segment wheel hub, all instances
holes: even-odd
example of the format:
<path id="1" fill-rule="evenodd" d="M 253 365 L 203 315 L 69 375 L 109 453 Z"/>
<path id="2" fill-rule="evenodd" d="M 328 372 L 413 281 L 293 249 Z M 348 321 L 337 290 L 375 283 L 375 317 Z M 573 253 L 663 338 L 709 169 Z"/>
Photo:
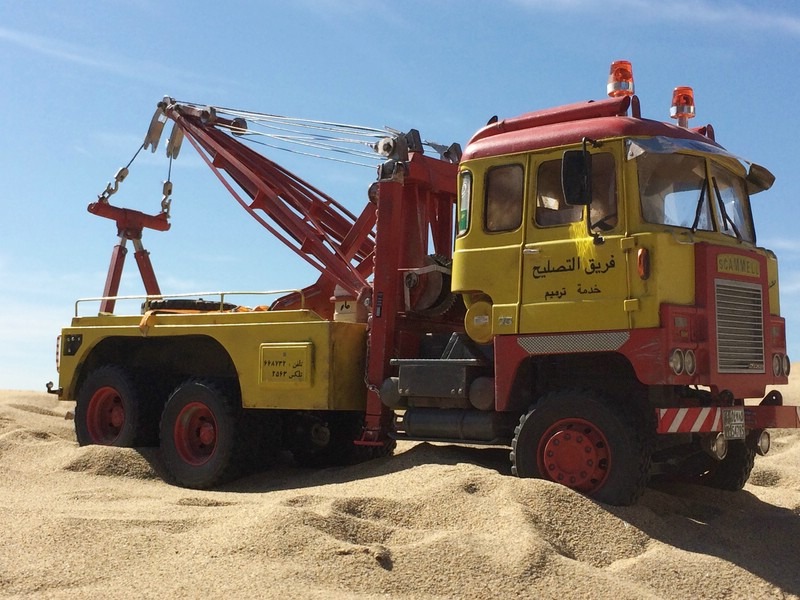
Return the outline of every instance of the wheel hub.
<path id="1" fill-rule="evenodd" d="M 596 490 L 603 484 L 608 473 L 610 453 L 603 433 L 591 424 L 580 419 L 565 419 L 554 424 L 541 439 L 538 457 L 541 474 L 554 481 L 582 492 L 590 492 Z"/>
<path id="2" fill-rule="evenodd" d="M 216 438 L 216 434 L 215 429 L 212 423 L 206 422 L 200 423 L 199 429 L 197 435 L 199 440 L 201 444 L 206 446 L 210 445 L 214 443 Z"/>
<path id="3" fill-rule="evenodd" d="M 182 460 L 190 464 L 199 465 L 206 463 L 214 453 L 216 448 L 217 434 L 216 420 L 210 408 L 202 402 L 191 402 L 181 410 L 176 420 L 173 434 L 176 449 Z"/>
<path id="4" fill-rule="evenodd" d="M 121 428 L 124 423 L 125 417 L 125 412 L 123 407 L 120 403 L 115 403 L 110 412 L 110 419 L 111 425 L 115 428 Z"/>
<path id="5" fill-rule="evenodd" d="M 86 424 L 92 443 L 104 445 L 112 445 L 119 436 L 125 423 L 125 407 L 118 391 L 110 386 L 105 386 L 96 390 L 89 401 L 87 409 Z"/>

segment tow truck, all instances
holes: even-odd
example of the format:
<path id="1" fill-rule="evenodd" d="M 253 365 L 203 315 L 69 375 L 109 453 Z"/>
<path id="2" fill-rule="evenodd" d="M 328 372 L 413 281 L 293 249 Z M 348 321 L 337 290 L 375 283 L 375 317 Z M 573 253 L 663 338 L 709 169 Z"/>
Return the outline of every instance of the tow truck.
<path id="1" fill-rule="evenodd" d="M 407 133 L 288 118 L 164 99 L 159 104 L 141 149 L 156 149 L 166 122 L 173 122 L 166 153 L 172 162 L 187 139 L 241 207 L 296 254 L 321 272 L 317 281 L 302 289 L 262 293 L 252 305 L 253 292 L 163 294 L 141 237 L 145 230 L 167 231 L 173 183 L 164 183 L 160 213 L 150 215 L 110 203 L 131 166 L 121 169 L 88 212 L 115 221 L 118 234 L 102 296 L 78 301 L 73 321 L 59 335 L 59 385 L 48 390 L 74 403 L 78 443 L 124 446 L 157 445 L 170 481 L 190 488 L 211 488 L 268 463 L 287 450 L 302 465 L 348 464 L 392 453 L 398 439 L 508 447 L 513 475 L 549 479 L 609 504 L 634 504 L 653 475 L 665 474 L 728 490 L 743 488 L 757 455 L 769 452 L 771 428 L 800 428 L 800 408 L 786 405 L 773 386 L 787 384 L 790 367 L 780 303 L 776 254 L 757 244 L 750 197 L 772 187 L 771 172 L 722 148 L 711 125 L 688 127 L 696 112 L 692 88 L 675 87 L 669 123 L 643 118 L 629 61 L 616 61 L 610 68 L 606 97 L 489 121 L 464 146 L 429 143 L 415 129 Z M 254 149 L 258 125 L 269 128 L 268 140 L 293 140 L 313 148 L 363 135 L 360 145 L 380 161 L 363 210 L 357 214 Z M 120 281 L 129 241 L 146 288 L 134 311 L 116 314 Z M 295 135 L 300 125 L 312 133 Z"/>

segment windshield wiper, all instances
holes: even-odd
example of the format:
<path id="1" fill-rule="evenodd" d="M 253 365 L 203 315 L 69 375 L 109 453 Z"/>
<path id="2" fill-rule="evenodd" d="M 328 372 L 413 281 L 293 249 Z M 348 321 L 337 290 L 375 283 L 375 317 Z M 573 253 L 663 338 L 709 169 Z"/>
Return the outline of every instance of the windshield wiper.
<path id="1" fill-rule="evenodd" d="M 717 183 L 716 178 L 712 178 L 712 184 L 713 184 L 720 212 L 722 215 L 726 231 L 730 226 L 739 241 L 743 239 L 736 225 L 728 214 Z"/>
<path id="2" fill-rule="evenodd" d="M 695 218 L 692 225 L 691 229 L 692 233 L 696 232 L 702 212 L 702 209 L 705 197 L 707 185 L 707 177 L 703 182 L 696 210 Z"/>

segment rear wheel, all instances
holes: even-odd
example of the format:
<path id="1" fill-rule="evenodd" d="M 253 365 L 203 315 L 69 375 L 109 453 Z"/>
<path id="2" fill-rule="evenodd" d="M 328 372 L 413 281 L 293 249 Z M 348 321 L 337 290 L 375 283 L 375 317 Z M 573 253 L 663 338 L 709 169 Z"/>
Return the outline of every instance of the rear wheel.
<path id="1" fill-rule="evenodd" d="M 80 445 L 87 445 L 91 444 L 130 447 L 139 444 L 146 428 L 143 417 L 145 411 L 143 403 L 144 399 L 133 377 L 121 367 L 114 365 L 105 365 L 93 371 L 89 374 L 79 390 L 75 413 L 75 425 L 77 438 Z"/>
<path id="2" fill-rule="evenodd" d="M 199 489 L 210 488 L 234 477 L 241 463 L 245 439 L 238 434 L 239 407 L 219 383 L 207 380 L 191 379 L 178 386 L 165 405 L 160 424 L 161 453 L 164 467 L 175 482 L 182 486 Z"/>
<path id="3" fill-rule="evenodd" d="M 511 451 L 512 471 L 520 477 L 535 477 L 555 481 L 608 504 L 625 505 L 634 503 L 643 492 L 648 481 L 651 453 L 650 436 L 643 419 L 635 419 L 629 406 L 620 406 L 597 394 L 585 391 L 549 392 L 527 414 L 522 416 L 516 429 Z"/>

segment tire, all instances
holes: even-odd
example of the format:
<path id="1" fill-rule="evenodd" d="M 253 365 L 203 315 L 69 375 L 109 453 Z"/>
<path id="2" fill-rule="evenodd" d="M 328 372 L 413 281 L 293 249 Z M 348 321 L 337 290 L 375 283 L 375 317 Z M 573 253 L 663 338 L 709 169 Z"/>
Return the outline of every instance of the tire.
<path id="1" fill-rule="evenodd" d="M 555 481 L 606 504 L 627 505 L 635 503 L 646 487 L 649 477 L 653 435 L 641 414 L 630 405 L 618 405 L 599 395 L 588 391 L 560 391 L 546 394 L 529 412 L 521 417 L 512 442 L 511 460 L 513 473 L 520 477 L 533 477 Z"/>
<path id="2" fill-rule="evenodd" d="M 247 440 L 240 433 L 238 404 L 233 401 L 233 394 L 226 394 L 219 383 L 201 379 L 190 379 L 177 387 L 168 400 L 162 414 L 160 426 L 160 449 L 163 465 L 172 480 L 180 486 L 197 489 L 207 489 L 232 479 L 239 473 Z"/>
<path id="3" fill-rule="evenodd" d="M 122 367 L 114 365 L 105 365 L 89 373 L 78 393 L 75 412 L 75 425 L 77 440 L 81 446 L 94 444 L 124 447 L 134 447 L 147 437 L 147 431 L 145 400 L 133 377 Z"/>
<path id="4" fill-rule="evenodd" d="M 699 482 L 704 485 L 722 490 L 737 491 L 742 489 L 749 478 L 754 465 L 756 451 L 743 440 L 733 440 L 729 442 L 727 456 L 721 461 L 717 461 L 709 457 L 710 467 L 706 473 L 700 475 Z"/>

